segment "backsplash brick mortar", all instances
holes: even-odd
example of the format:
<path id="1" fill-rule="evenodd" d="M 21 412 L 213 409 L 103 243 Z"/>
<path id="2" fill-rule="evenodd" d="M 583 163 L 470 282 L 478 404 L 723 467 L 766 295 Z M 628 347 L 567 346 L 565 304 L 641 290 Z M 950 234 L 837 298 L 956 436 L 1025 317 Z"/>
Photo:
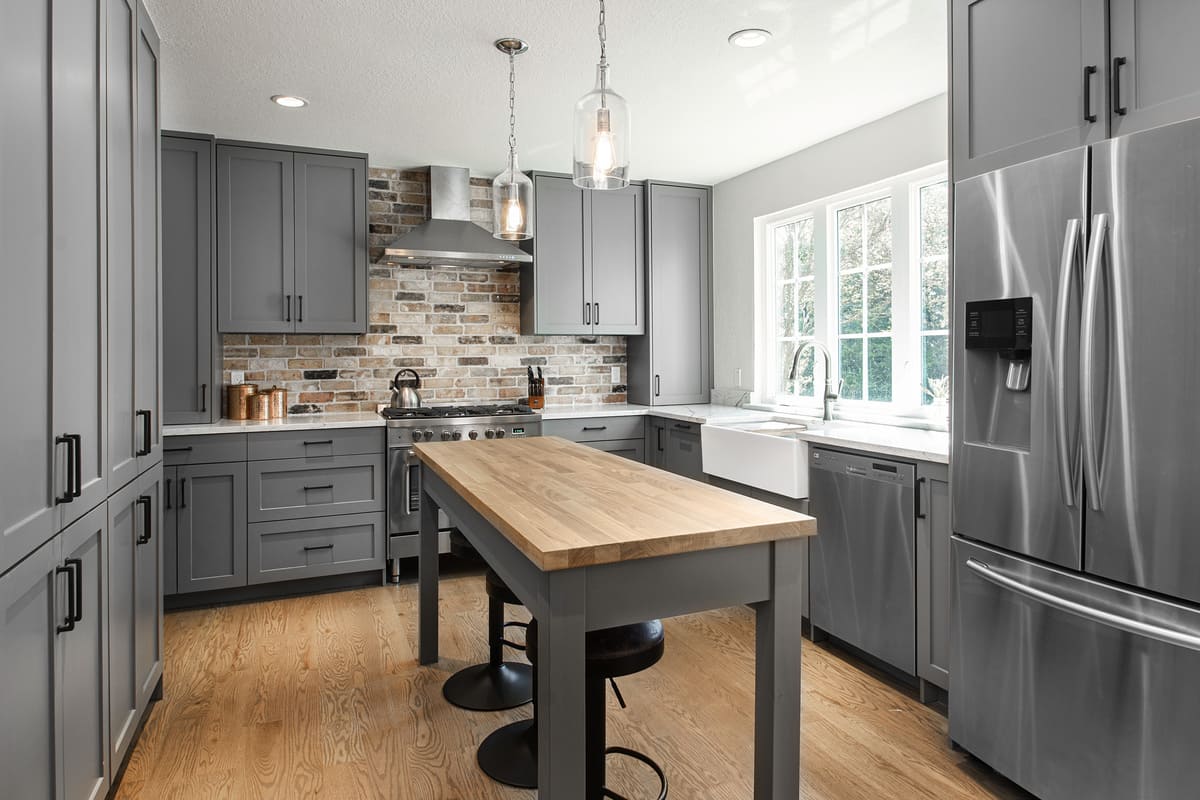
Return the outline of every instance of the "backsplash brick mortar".
<path id="1" fill-rule="evenodd" d="M 425 220 L 428 201 L 428 172 L 373 168 L 369 169 L 369 333 L 362 335 L 225 334 L 223 338 L 224 381 L 229 384 L 231 370 L 245 370 L 247 382 L 288 388 L 291 414 L 374 410 L 391 399 L 388 385 L 396 370 L 410 366 L 422 376 L 421 394 L 424 405 L 519 401 L 527 396 L 526 367 L 541 366 L 546 378 L 546 404 L 555 406 L 626 402 L 625 386 L 612 384 L 611 371 L 617 365 L 625 376 L 626 337 L 525 336 L 519 333 L 519 273 L 514 269 L 486 269 L 443 266 L 411 267 L 377 263 L 385 243 Z M 471 178 L 471 219 L 490 230 L 492 209 L 490 181 Z"/>

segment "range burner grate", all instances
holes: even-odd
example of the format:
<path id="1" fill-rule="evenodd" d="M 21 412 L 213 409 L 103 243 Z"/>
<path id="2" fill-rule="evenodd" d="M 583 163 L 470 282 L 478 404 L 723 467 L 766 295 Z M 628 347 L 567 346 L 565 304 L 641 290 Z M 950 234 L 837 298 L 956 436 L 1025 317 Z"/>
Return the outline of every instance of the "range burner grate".
<path id="1" fill-rule="evenodd" d="M 386 419 L 447 419 L 473 417 L 485 417 L 508 416 L 533 413 L 529 406 L 520 404 L 505 405 L 440 406 L 403 409 L 390 407 L 383 408 L 380 413 Z"/>

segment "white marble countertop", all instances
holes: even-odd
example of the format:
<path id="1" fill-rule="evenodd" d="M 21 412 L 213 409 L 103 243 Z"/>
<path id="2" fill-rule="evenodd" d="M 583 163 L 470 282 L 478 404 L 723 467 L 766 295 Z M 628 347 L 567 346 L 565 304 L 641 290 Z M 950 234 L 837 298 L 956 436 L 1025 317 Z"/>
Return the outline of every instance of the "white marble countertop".
<path id="1" fill-rule="evenodd" d="M 383 427 L 386 421 L 376 412 L 345 412 L 341 413 L 296 415 L 278 419 L 266 420 L 238 420 L 222 419 L 210 424 L 174 425 L 163 426 L 163 436 L 185 436 L 211 434 L 229 434 L 273 431 L 333 429 L 338 428 Z"/>
<path id="2" fill-rule="evenodd" d="M 873 424 L 834 421 L 827 423 L 809 423 L 816 426 L 796 434 L 796 438 L 815 444 L 859 450 L 874 454 L 891 456 L 941 464 L 949 464 L 949 433 Z"/>
<path id="3" fill-rule="evenodd" d="M 547 407 L 541 411 L 544 420 L 571 419 L 590 417 L 635 416 L 653 416 L 702 424 L 708 422 L 769 420 L 774 416 L 771 412 L 755 411 L 725 405 L 703 404 L 668 406 L 648 406 L 633 404 L 609 404 L 605 405 L 562 407 Z"/>

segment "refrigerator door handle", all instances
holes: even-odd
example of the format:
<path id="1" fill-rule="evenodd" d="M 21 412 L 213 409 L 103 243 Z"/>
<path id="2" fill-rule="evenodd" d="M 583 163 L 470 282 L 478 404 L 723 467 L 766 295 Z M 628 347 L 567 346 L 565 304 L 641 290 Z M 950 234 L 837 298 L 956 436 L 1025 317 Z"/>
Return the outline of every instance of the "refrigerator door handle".
<path id="1" fill-rule="evenodd" d="M 980 577 L 1002 588 L 1050 607 L 1111 628 L 1139 636 L 1156 640 L 1172 646 L 1200 651 L 1200 636 L 1190 634 L 1145 622 L 1086 605 L 1025 582 L 974 558 L 967 558 L 965 566 Z"/>
<path id="2" fill-rule="evenodd" d="M 1071 437 L 1068 432 L 1067 393 L 1067 329 L 1070 319 L 1072 291 L 1075 281 L 1080 249 L 1078 244 L 1082 234 L 1081 219 L 1070 219 L 1067 224 L 1061 260 L 1054 327 L 1053 356 L 1053 366 L 1055 377 L 1053 384 L 1053 397 L 1060 482 L 1065 506 L 1074 507 L 1078 504 L 1076 477 L 1078 473 L 1078 450 L 1072 448 Z M 1079 431 L 1074 431 L 1076 440 Z"/>
<path id="3" fill-rule="evenodd" d="M 1106 249 L 1109 214 L 1101 213 L 1093 216 L 1085 278 L 1080 341 L 1081 425 L 1083 449 L 1084 482 L 1091 510 L 1101 511 L 1099 479 L 1100 475 L 1094 390 L 1095 380 L 1095 333 L 1097 310 L 1100 298 L 1101 270 Z"/>

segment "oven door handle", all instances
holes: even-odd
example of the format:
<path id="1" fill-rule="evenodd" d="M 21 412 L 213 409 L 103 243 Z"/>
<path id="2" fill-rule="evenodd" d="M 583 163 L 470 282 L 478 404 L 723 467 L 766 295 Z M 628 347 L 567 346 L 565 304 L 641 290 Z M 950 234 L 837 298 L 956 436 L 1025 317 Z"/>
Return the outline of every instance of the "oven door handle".
<path id="1" fill-rule="evenodd" d="M 418 510 L 413 508 L 412 500 L 411 481 L 413 462 L 413 454 L 411 448 L 405 448 L 403 455 L 403 494 L 406 514 L 413 514 Z"/>

